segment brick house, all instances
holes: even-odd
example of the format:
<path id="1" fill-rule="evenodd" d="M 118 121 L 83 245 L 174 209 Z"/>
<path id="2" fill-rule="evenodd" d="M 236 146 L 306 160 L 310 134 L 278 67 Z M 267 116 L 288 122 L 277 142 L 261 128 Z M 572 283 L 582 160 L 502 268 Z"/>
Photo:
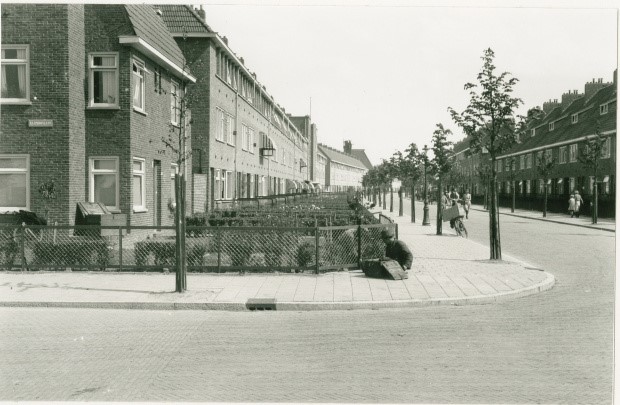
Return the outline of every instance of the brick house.
<path id="1" fill-rule="evenodd" d="M 529 121 L 525 135 L 508 151 L 497 158 L 496 165 L 500 205 L 509 206 L 512 201 L 512 188 L 514 183 L 516 198 L 516 206 L 520 208 L 542 210 L 545 187 L 547 187 L 549 210 L 563 212 L 567 211 L 569 195 L 578 189 L 587 202 L 592 200 L 594 177 L 578 159 L 586 140 L 592 137 L 598 130 L 605 141 L 603 155 L 599 161 L 599 167 L 597 179 L 599 194 L 599 215 L 610 217 L 615 215 L 617 83 L 617 71 L 614 71 L 613 83 L 604 83 L 601 78 L 585 84 L 584 93 L 579 93 L 575 90 L 563 94 L 561 101 L 554 100 L 544 103 L 541 113 Z M 472 185 L 473 195 L 479 195 L 483 192 L 476 174 L 482 156 L 478 155 L 468 156 L 468 140 L 455 144 L 455 154 L 461 171 L 468 180 L 466 185 Z M 542 154 L 552 157 L 556 163 L 554 170 L 546 184 L 537 171 L 536 163 Z M 586 213 L 590 212 L 588 203 L 584 207 Z"/>
<path id="2" fill-rule="evenodd" d="M 309 140 L 307 131 L 302 132 L 283 108 L 277 104 L 266 88 L 246 66 L 244 60 L 231 49 L 226 38 L 213 31 L 205 21 L 204 11 L 181 5 L 157 5 L 163 19 L 185 56 L 192 71 L 197 73 L 197 83 L 192 89 L 192 119 L 193 177 L 195 193 L 205 196 L 206 210 L 232 204 L 238 199 L 297 191 L 308 177 Z"/>
<path id="3" fill-rule="evenodd" d="M 154 8 L 146 5 L 54 4 L 2 4 L 2 72 L 0 166 L 0 211 L 31 210 L 43 215 L 47 203 L 37 191 L 40 185 L 53 181 L 57 188 L 57 198 L 49 202 L 49 220 L 65 224 L 73 224 L 77 201 L 102 202 L 111 212 L 126 214 L 129 225 L 170 225 L 167 205 L 174 196 L 171 192 L 174 170 L 184 170 L 175 165 L 176 158 L 161 141 L 180 125 L 178 105 L 185 85 L 196 81 L 188 70 L 182 53 Z M 193 195 L 188 181 L 188 195 Z"/>

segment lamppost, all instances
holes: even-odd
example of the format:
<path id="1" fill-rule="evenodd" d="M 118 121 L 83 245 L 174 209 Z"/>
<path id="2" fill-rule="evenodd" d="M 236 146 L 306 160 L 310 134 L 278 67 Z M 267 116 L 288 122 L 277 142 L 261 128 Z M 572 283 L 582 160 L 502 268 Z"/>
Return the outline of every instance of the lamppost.
<path id="1" fill-rule="evenodd" d="M 427 195 L 427 160 L 428 162 L 427 153 L 428 149 L 427 145 L 424 145 L 424 188 L 424 198 L 423 217 L 423 221 L 422 226 L 430 226 L 429 211 Z M 414 203 L 413 196 L 412 197 L 412 204 Z"/>

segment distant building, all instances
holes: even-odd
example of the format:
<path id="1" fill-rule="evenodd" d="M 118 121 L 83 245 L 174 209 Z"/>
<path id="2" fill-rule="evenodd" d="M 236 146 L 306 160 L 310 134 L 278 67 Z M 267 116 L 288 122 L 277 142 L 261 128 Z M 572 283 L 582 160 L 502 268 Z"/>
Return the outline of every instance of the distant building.
<path id="1" fill-rule="evenodd" d="M 549 207 L 551 211 L 566 212 L 569 195 L 577 189 L 588 202 L 592 200 L 594 176 L 578 159 L 586 140 L 592 137 L 598 131 L 605 140 L 604 152 L 600 160 L 597 180 L 600 204 L 599 215 L 611 217 L 615 216 L 616 159 L 617 69 L 613 77 L 613 83 L 605 83 L 600 79 L 586 83 L 584 93 L 579 93 L 575 90 L 563 94 L 561 101 L 551 100 L 543 104 L 543 108 L 536 116 L 532 116 L 527 127 L 527 134 L 508 151 L 497 158 L 497 185 L 500 195 L 500 203 L 505 206 L 511 205 L 513 181 L 515 185 L 517 207 L 541 210 L 546 186 L 548 191 Z M 459 168 L 465 179 L 461 187 L 470 187 L 475 195 L 481 196 L 484 191 L 479 178 L 476 174 L 482 162 L 486 159 L 485 155 L 469 154 L 469 140 L 465 140 L 455 145 L 455 151 Z M 543 153 L 553 158 L 557 163 L 551 178 L 546 185 L 536 169 L 536 163 Z M 589 212 L 589 203 L 584 208 Z"/>
<path id="2" fill-rule="evenodd" d="M 364 175 L 368 170 L 364 164 L 349 154 L 337 150 L 328 146 L 322 144 L 318 144 L 318 150 L 325 156 L 327 160 L 325 168 L 325 190 L 333 192 L 346 191 L 352 189 L 361 189 L 362 185 L 362 179 Z"/>

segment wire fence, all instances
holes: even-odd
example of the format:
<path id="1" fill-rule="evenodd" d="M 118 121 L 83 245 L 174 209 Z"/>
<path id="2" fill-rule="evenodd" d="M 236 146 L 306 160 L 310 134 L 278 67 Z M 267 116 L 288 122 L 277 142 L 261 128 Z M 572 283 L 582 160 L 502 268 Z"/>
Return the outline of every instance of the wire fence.
<path id="1" fill-rule="evenodd" d="M 283 227 L 188 226 L 186 230 L 185 251 L 188 272 L 321 272 L 334 269 L 357 268 L 362 260 L 383 257 L 385 247 L 380 237 L 381 229 L 391 228 L 397 233 L 397 225 L 392 223 L 341 226 Z M 120 226 L 46 226 L 38 225 L 4 226 L 0 227 L 0 269 L 11 270 L 132 271 L 174 271 L 178 262 L 174 227 Z"/>

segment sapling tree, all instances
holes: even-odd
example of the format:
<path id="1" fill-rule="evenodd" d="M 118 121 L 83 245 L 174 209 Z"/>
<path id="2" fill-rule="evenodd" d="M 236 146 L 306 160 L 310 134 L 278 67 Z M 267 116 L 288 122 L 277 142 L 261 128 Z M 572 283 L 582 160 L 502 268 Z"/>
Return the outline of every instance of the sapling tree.
<path id="1" fill-rule="evenodd" d="M 441 206 L 442 196 L 442 185 L 445 178 L 452 168 L 454 161 L 454 157 L 452 147 L 453 143 L 446 138 L 453 133 L 449 129 L 445 129 L 441 123 L 436 125 L 437 129 L 433 132 L 432 143 L 432 148 L 434 156 L 431 161 L 434 174 L 436 175 L 437 183 L 437 214 L 436 231 L 437 235 L 442 235 L 442 208 L 448 208 Z"/>
<path id="2" fill-rule="evenodd" d="M 491 48 L 485 50 L 482 57 L 483 63 L 482 69 L 477 76 L 477 83 L 468 83 L 464 85 L 465 90 L 469 91 L 470 99 L 468 106 L 460 113 L 450 107 L 448 109 L 455 123 L 461 127 L 467 136 L 471 137 L 470 149 L 475 152 L 487 151 L 490 159 L 490 207 L 489 211 L 490 223 L 490 260 L 501 260 L 501 248 L 498 204 L 496 183 L 497 179 L 496 164 L 496 158 L 511 147 L 516 141 L 516 137 L 514 114 L 522 100 L 512 95 L 513 89 L 518 80 L 506 72 L 497 75 L 494 60 L 495 54 Z"/>
<path id="3" fill-rule="evenodd" d="M 594 136 L 586 140 L 581 149 L 578 159 L 586 168 L 590 170 L 593 175 L 593 200 L 591 213 L 592 217 L 592 223 L 596 224 L 598 220 L 598 177 L 599 159 L 607 153 L 606 147 L 607 139 L 602 137 L 597 123 L 596 130 Z"/>

